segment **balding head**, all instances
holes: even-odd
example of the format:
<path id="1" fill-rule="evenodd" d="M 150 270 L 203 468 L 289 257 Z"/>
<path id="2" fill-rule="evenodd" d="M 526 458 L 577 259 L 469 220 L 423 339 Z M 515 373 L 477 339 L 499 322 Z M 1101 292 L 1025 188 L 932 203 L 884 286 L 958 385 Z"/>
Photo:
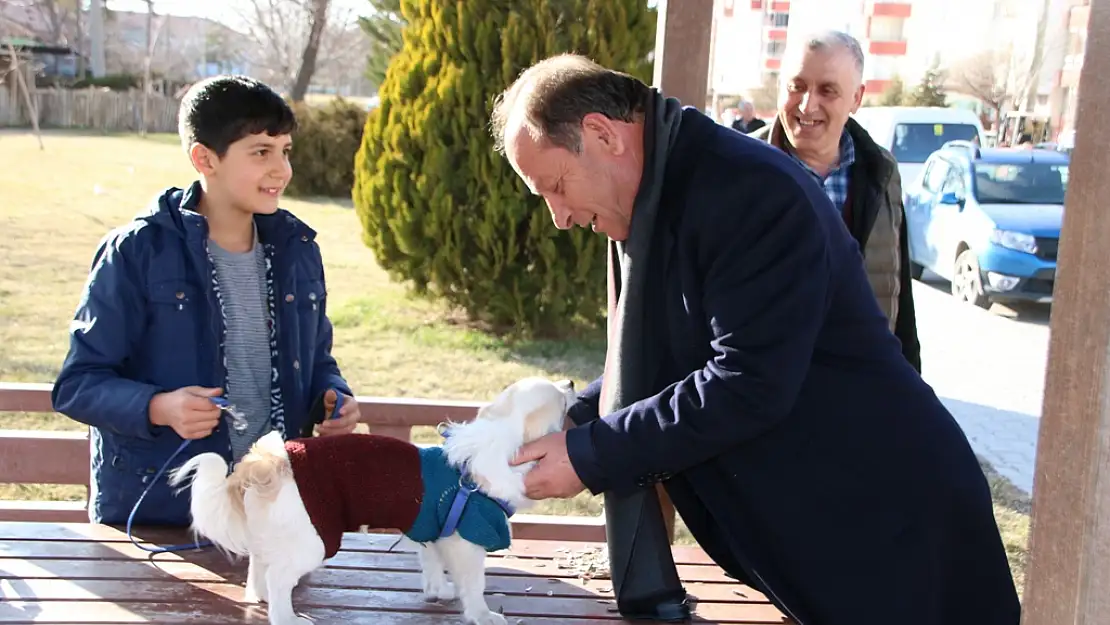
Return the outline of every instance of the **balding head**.
<path id="1" fill-rule="evenodd" d="M 603 67 L 580 55 L 562 54 L 544 60 L 525 70 L 513 84 L 496 99 L 491 119 L 491 129 L 497 150 L 505 152 L 506 132 L 514 131 L 513 125 L 522 125 L 532 136 L 576 153 L 581 153 L 581 124 L 588 114 L 597 113 L 616 121 L 633 122 L 643 113 L 651 89 L 630 75 Z"/>
<path id="2" fill-rule="evenodd" d="M 544 197 L 556 225 L 564 230 L 575 225 L 590 227 L 619 241 L 627 237 L 633 204 L 642 173 L 643 117 L 652 91 L 644 83 L 624 73 L 605 68 L 582 56 L 563 54 L 542 61 L 524 71 L 516 81 L 496 99 L 491 118 L 491 130 L 497 150 L 506 155 L 512 167 L 533 192 Z"/>

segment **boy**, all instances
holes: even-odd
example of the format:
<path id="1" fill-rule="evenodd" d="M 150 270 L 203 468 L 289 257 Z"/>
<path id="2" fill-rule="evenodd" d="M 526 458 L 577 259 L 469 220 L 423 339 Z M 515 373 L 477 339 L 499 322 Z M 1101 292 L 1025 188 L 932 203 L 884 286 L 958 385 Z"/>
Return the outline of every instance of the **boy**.
<path id="1" fill-rule="evenodd" d="M 174 465 L 202 452 L 218 452 L 231 462 L 244 455 L 253 442 L 271 430 L 280 430 L 286 439 L 311 434 L 315 422 L 320 435 L 348 433 L 358 424 L 358 409 L 331 353 L 332 327 L 325 313 L 326 291 L 322 259 L 311 228 L 276 205 L 292 174 L 288 156 L 297 122 L 288 104 L 267 86 L 246 77 L 220 76 L 195 84 L 186 95 L 179 111 L 179 132 L 184 149 L 201 178 L 187 189 L 170 188 L 130 223 L 107 234 L 98 250 L 70 331 L 70 349 L 52 392 L 55 410 L 91 427 L 90 519 L 94 522 L 123 525 L 149 482 L 185 439 L 191 441 Z M 174 493 L 162 476 L 147 495 L 135 516 L 135 525 L 189 525 L 188 493 Z M 222 394 L 246 416 L 246 428 L 240 432 L 211 399 Z M 323 420 L 335 405 L 336 392 L 345 396 L 337 420 Z"/>

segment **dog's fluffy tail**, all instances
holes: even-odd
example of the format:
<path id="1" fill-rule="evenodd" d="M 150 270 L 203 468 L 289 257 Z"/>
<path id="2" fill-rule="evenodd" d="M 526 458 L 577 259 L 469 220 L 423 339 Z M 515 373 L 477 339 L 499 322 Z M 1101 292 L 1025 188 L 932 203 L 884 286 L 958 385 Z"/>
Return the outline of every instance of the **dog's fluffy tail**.
<path id="1" fill-rule="evenodd" d="M 192 458 L 170 475 L 170 484 L 176 486 L 191 477 L 191 512 L 193 520 L 193 530 L 212 541 L 222 550 L 242 556 L 248 555 L 248 528 L 243 501 L 243 491 L 234 486 L 228 478 L 228 465 L 220 455 L 215 453 L 203 453 Z"/>

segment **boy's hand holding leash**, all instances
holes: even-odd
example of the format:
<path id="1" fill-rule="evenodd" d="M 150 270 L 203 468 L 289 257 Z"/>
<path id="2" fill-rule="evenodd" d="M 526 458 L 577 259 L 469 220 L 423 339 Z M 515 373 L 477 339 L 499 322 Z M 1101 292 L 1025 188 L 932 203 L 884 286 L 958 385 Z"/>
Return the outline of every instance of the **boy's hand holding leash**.
<path id="1" fill-rule="evenodd" d="M 333 389 L 329 389 L 324 396 L 324 405 L 326 417 L 323 422 L 316 426 L 317 435 L 325 436 L 350 433 L 354 431 L 359 422 L 360 416 L 358 405 L 354 398 L 340 393 Z"/>
<path id="2" fill-rule="evenodd" d="M 191 440 L 207 437 L 218 426 L 221 416 L 221 409 L 210 398 L 221 395 L 223 389 L 188 386 L 169 392 L 156 394 L 152 399 L 149 406 L 149 418 L 152 425 L 171 427 L 182 439 Z"/>

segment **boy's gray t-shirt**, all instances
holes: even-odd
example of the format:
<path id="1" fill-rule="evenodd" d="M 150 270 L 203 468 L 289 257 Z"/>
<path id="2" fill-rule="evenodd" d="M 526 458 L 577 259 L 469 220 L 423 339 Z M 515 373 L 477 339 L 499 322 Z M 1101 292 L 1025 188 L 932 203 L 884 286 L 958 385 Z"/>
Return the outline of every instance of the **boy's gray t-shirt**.
<path id="1" fill-rule="evenodd" d="M 242 434 L 231 428 L 231 443 L 234 460 L 240 459 L 259 438 L 270 431 L 271 361 L 268 301 L 265 256 L 256 234 L 251 251 L 240 253 L 228 252 L 213 241 L 209 241 L 209 251 L 216 270 L 226 323 L 225 355 L 228 378 L 228 400 L 246 415 L 249 426 Z"/>

